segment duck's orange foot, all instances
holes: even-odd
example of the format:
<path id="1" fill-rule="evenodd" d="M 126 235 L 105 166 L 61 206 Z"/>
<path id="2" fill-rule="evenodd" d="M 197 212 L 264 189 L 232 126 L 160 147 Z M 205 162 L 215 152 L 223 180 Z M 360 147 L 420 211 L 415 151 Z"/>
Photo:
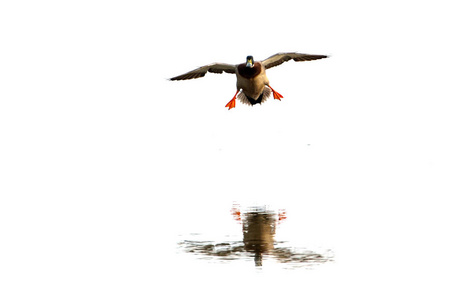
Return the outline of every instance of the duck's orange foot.
<path id="1" fill-rule="evenodd" d="M 228 107 L 229 111 L 232 108 L 236 107 L 235 106 L 236 100 L 235 102 L 236 98 L 236 97 L 239 92 L 239 90 L 238 90 L 231 100 L 227 103 L 225 107 Z"/>
<path id="2" fill-rule="evenodd" d="M 282 97 L 283 99 L 283 96 L 277 92 L 273 90 L 273 95 L 274 99 L 281 100 Z"/>
<path id="3" fill-rule="evenodd" d="M 274 99 L 280 100 L 280 102 L 282 97 L 283 99 L 283 96 L 277 92 L 271 87 L 269 85 L 269 87 L 272 91 Z"/>
<path id="4" fill-rule="evenodd" d="M 234 220 L 239 221 L 241 221 L 241 214 L 239 210 L 232 210 L 232 214 L 234 218 Z"/>
<path id="5" fill-rule="evenodd" d="M 235 98 L 232 99 L 232 100 L 227 103 L 225 107 L 228 107 L 229 111 L 230 109 L 235 107 Z"/>

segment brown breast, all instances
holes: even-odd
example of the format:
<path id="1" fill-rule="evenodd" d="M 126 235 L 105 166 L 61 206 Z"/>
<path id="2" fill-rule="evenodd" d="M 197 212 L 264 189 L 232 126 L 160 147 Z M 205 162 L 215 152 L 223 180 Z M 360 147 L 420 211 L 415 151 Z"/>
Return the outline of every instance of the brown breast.
<path id="1" fill-rule="evenodd" d="M 250 79 L 255 77 L 261 73 L 261 69 L 262 69 L 261 63 L 257 62 L 255 62 L 253 68 L 246 67 L 246 65 L 245 63 L 238 65 L 238 73 L 243 77 L 247 79 Z"/>

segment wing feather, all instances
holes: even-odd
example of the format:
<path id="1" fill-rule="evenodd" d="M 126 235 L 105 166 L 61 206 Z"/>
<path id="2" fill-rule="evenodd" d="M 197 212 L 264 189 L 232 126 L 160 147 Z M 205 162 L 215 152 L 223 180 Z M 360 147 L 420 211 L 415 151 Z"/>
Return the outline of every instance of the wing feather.
<path id="1" fill-rule="evenodd" d="M 268 69 L 279 65 L 292 59 L 295 61 L 308 61 L 320 59 L 329 57 L 325 55 L 321 55 L 305 54 L 292 52 L 290 53 L 280 53 L 273 55 L 266 59 L 261 62 L 266 69 Z"/>
<path id="2" fill-rule="evenodd" d="M 170 78 L 170 80 L 186 80 L 198 78 L 203 77 L 205 76 L 207 72 L 219 74 L 224 73 L 222 72 L 233 74 L 236 72 L 236 67 L 235 65 L 220 63 L 215 63 L 207 65 L 206 65 L 181 75 Z"/>

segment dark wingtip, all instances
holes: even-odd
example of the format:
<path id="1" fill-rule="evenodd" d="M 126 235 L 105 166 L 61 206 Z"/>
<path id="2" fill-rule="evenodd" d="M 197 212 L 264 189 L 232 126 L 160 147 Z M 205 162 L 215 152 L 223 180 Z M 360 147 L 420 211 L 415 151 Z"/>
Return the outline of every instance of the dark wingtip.
<path id="1" fill-rule="evenodd" d="M 315 59 L 320 59 L 327 58 L 330 56 L 326 55 L 313 55 L 317 57 L 312 59 L 314 60 Z"/>

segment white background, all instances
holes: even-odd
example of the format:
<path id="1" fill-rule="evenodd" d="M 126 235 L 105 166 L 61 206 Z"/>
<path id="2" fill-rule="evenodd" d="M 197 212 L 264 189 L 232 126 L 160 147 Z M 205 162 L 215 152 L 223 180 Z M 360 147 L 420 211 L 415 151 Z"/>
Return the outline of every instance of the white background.
<path id="1" fill-rule="evenodd" d="M 2 299 L 140 299 L 276 297 L 318 299 L 448 299 L 448 260 L 448 211 L 450 171 L 449 73 L 448 12 L 444 1 L 222 1 L 90 1 L 3 1 L 0 8 L 0 274 Z M 228 212 L 233 202 L 270 204 L 288 210 L 284 235 L 300 241 L 304 246 L 317 245 L 333 249 L 337 262 L 315 270 L 283 271 L 273 266 L 256 272 L 251 264 L 209 264 L 175 253 L 179 232 L 211 231 L 222 234 L 238 230 Z M 250 53 L 258 60 L 283 51 L 332 55 L 325 60 L 297 63 L 289 62 L 267 71 L 273 88 L 284 96 L 283 101 L 271 100 L 260 106 L 248 107 L 239 103 L 230 112 L 224 107 L 235 92 L 235 76 L 210 74 L 201 79 L 174 83 L 166 79 L 211 62 L 242 63 Z"/>

